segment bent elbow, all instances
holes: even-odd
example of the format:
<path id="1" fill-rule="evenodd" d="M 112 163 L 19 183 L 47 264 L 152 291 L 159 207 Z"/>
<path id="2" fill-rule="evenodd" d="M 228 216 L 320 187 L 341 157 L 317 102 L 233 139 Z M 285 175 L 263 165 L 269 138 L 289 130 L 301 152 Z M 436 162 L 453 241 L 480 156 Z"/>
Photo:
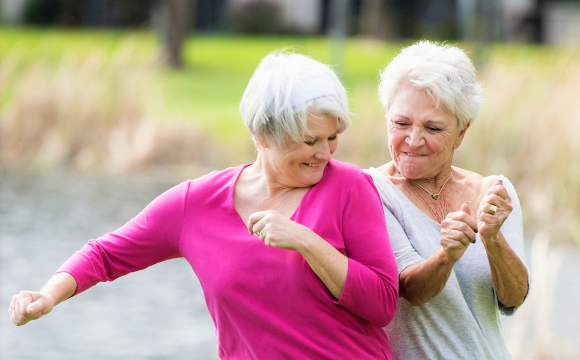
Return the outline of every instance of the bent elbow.
<path id="1" fill-rule="evenodd" d="M 379 314 L 372 323 L 380 327 L 384 327 L 388 325 L 392 321 L 395 316 L 398 303 L 398 298 L 399 298 L 397 289 L 390 289 L 388 298 L 384 302 L 385 306 L 383 307 L 382 311 L 376 313 Z"/>
<path id="2" fill-rule="evenodd" d="M 422 306 L 428 302 L 428 300 L 420 299 L 407 299 L 411 304 L 413 307 L 417 307 Z"/>
<path id="3" fill-rule="evenodd" d="M 434 296 L 425 296 L 425 294 L 402 293 L 401 296 L 402 297 L 410 303 L 413 307 L 417 307 L 422 306 L 431 300 Z"/>

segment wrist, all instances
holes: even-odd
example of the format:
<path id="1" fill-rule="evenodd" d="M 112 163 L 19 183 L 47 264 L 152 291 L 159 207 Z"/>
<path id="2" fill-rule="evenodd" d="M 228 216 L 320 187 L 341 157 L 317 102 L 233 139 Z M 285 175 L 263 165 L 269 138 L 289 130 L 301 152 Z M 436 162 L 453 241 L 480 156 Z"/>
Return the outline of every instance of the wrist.
<path id="1" fill-rule="evenodd" d="M 487 236 L 483 234 L 480 234 L 480 237 L 484 244 L 487 245 L 499 244 L 500 243 L 503 241 L 503 237 L 501 233 L 501 232 L 498 231 L 496 234 L 489 236 L 490 235 Z"/>
<path id="2" fill-rule="evenodd" d="M 455 264 L 458 260 L 457 260 L 450 256 L 450 254 L 442 247 L 441 249 L 440 260 L 444 266 L 445 266 L 451 269 Z"/>
<path id="3" fill-rule="evenodd" d="M 296 243 L 296 248 L 295 250 L 299 252 L 303 256 L 311 252 L 315 244 L 318 237 L 317 235 L 308 229 L 303 229 L 305 230 L 299 236 Z"/>

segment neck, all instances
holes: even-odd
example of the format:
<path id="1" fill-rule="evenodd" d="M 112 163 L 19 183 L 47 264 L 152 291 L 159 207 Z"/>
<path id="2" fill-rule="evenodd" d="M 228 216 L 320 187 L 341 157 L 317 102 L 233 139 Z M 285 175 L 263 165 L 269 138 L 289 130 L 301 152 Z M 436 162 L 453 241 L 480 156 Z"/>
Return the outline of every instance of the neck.
<path id="1" fill-rule="evenodd" d="M 270 198 L 285 194 L 290 191 L 291 191 L 297 188 L 286 185 L 280 178 L 276 176 L 274 171 L 263 164 L 259 155 L 256 161 L 253 165 L 246 168 L 245 179 L 260 193 L 266 195 L 266 198 Z"/>
<path id="2" fill-rule="evenodd" d="M 415 179 L 411 179 L 405 178 L 409 181 L 419 183 L 424 186 L 430 186 L 438 189 L 446 183 L 450 177 L 452 173 L 452 169 L 448 168 L 438 173 L 434 177 L 430 177 Z"/>

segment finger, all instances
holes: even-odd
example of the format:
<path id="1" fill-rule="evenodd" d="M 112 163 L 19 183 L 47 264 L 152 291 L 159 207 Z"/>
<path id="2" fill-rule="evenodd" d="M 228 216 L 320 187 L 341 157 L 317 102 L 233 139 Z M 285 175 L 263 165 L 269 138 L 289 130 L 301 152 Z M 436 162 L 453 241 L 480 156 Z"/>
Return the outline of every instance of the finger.
<path id="1" fill-rule="evenodd" d="M 250 235 L 254 234 L 253 228 L 255 224 L 259 221 L 265 216 L 266 212 L 264 211 L 259 211 L 261 212 L 256 212 L 251 214 L 247 223 L 247 225 L 248 231 Z"/>
<path id="2" fill-rule="evenodd" d="M 455 229 L 460 232 L 462 233 L 459 236 L 458 240 L 463 244 L 468 246 L 467 241 L 473 244 L 475 243 L 475 234 L 477 231 L 477 229 L 474 230 L 471 226 L 466 223 L 462 223 Z"/>
<path id="3" fill-rule="evenodd" d="M 490 226 L 500 225 L 503 223 L 504 219 L 502 216 L 492 215 L 488 213 L 482 213 L 480 217 L 480 220 L 484 223 Z"/>
<path id="4" fill-rule="evenodd" d="M 500 206 L 505 203 L 507 202 L 506 199 L 494 193 L 489 193 L 491 194 L 487 194 L 482 200 L 482 204 L 485 203 L 494 204 L 498 206 Z"/>
<path id="5" fill-rule="evenodd" d="M 462 211 L 468 214 L 470 214 L 471 213 L 470 206 L 469 202 L 464 202 L 461 207 L 460 211 Z"/>
<path id="6" fill-rule="evenodd" d="M 32 303 L 33 301 L 32 295 L 29 293 L 20 292 L 22 293 L 18 296 L 18 302 L 16 307 L 16 311 L 24 316 L 27 315 L 27 309 L 28 305 Z"/>
<path id="7" fill-rule="evenodd" d="M 458 221 L 464 222 L 465 223 L 475 232 L 477 232 L 477 221 L 471 217 L 471 213 L 470 204 L 469 202 L 464 202 L 461 207 L 460 211 L 454 213 L 450 213 L 448 216 L 452 219 Z"/>
<path id="8" fill-rule="evenodd" d="M 448 236 L 445 237 L 444 241 L 447 247 L 451 249 L 455 249 L 457 250 L 461 248 L 466 247 L 471 243 L 471 240 L 466 236 L 464 232 L 456 229 L 448 231 Z"/>
<path id="9" fill-rule="evenodd" d="M 252 226 L 251 233 L 255 235 L 260 237 L 263 240 L 265 236 L 265 227 L 267 222 L 266 218 L 262 218 Z"/>
<path id="10" fill-rule="evenodd" d="M 34 302 L 27 307 L 27 313 L 25 314 L 27 318 L 31 320 L 35 320 L 43 316 L 45 312 L 45 305 L 42 300 L 40 300 Z"/>
<path id="11" fill-rule="evenodd" d="M 504 187 L 502 182 L 498 180 L 488 191 L 488 194 L 495 194 L 499 196 L 504 199 L 507 199 L 509 196 L 507 192 L 507 189 Z"/>
<path id="12" fill-rule="evenodd" d="M 28 305 L 26 309 L 26 314 L 33 316 L 38 315 L 38 314 L 43 315 L 46 307 L 46 304 L 43 298 L 38 298 L 38 299 Z"/>
<path id="13" fill-rule="evenodd" d="M 494 194 L 490 194 L 485 197 L 482 201 L 478 209 L 479 214 L 480 213 L 486 213 L 493 214 L 492 206 L 496 206 L 495 212 L 497 212 L 504 207 L 504 200 L 500 197 Z"/>

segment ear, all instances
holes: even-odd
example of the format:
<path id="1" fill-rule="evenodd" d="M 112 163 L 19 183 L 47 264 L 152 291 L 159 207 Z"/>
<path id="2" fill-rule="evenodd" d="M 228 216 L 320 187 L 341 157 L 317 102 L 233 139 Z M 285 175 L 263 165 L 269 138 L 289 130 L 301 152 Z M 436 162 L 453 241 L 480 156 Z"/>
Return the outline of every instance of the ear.
<path id="1" fill-rule="evenodd" d="M 254 135 L 254 141 L 257 148 L 266 148 L 268 147 L 268 143 L 265 138 L 261 137 L 257 135 Z"/>
<path id="2" fill-rule="evenodd" d="M 454 149 L 458 149 L 462 142 L 464 137 L 467 130 L 470 126 L 471 122 L 468 122 L 462 130 L 460 130 L 458 137 L 455 142 Z"/>

